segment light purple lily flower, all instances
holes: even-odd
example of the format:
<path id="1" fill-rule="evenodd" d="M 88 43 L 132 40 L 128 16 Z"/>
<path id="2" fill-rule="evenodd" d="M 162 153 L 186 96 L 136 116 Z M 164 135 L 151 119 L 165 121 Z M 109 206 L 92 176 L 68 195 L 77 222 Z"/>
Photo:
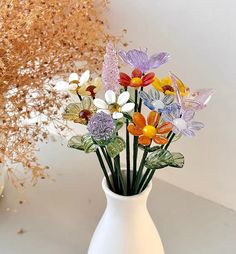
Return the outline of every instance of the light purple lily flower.
<path id="1" fill-rule="evenodd" d="M 182 135 L 191 137 L 195 136 L 195 131 L 197 131 L 203 128 L 204 126 L 204 124 L 200 122 L 194 121 L 192 121 L 193 118 L 195 113 L 193 110 L 189 110 L 181 111 L 181 109 L 177 109 L 173 112 L 169 113 L 163 113 L 162 116 L 165 121 L 170 122 L 174 125 L 173 129 L 172 131 L 176 134 L 182 134 Z"/>
<path id="2" fill-rule="evenodd" d="M 121 50 L 119 51 L 119 55 L 123 61 L 131 66 L 140 70 L 144 73 L 152 69 L 158 68 L 158 67 L 167 62 L 169 58 L 169 54 L 165 52 L 158 53 L 153 55 L 149 57 L 147 54 L 147 50 L 144 51 L 140 50 L 134 49 L 126 52 L 127 51 Z"/>

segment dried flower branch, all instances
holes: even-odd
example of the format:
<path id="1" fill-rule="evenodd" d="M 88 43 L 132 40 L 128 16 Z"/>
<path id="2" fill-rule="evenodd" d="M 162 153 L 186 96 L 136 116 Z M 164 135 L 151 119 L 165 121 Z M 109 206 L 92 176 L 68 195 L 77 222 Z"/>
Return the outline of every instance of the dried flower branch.
<path id="1" fill-rule="evenodd" d="M 0 151 L 8 168 L 8 172 L 15 185 L 23 185 L 24 178 L 19 177 L 18 172 L 13 165 L 22 165 L 26 174 L 31 176 L 34 184 L 39 177 L 45 178 L 46 168 L 39 165 L 35 156 L 36 142 L 47 139 L 48 135 L 47 125 L 50 121 L 57 122 L 62 101 L 67 98 L 53 90 L 50 80 L 56 75 L 63 75 L 71 71 L 79 72 L 87 66 L 93 72 L 98 72 L 98 67 L 102 63 L 106 42 L 116 40 L 105 32 L 106 23 L 100 17 L 106 5 L 106 0 L 96 1 L 96 7 L 93 0 L 80 1 L 76 0 L 52 0 L 48 1 L 40 0 L 33 1 L 29 0 L 2 0 L 0 4 L 1 15 L 0 20 L 0 136 Z M 57 124 L 58 129 L 64 129 L 61 125 Z M 27 122 L 29 118 L 35 120 Z"/>

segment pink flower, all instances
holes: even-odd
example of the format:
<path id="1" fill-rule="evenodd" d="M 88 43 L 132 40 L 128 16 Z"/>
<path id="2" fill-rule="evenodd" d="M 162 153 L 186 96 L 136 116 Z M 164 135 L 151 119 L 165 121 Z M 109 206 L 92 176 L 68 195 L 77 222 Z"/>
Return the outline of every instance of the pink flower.
<path id="1" fill-rule="evenodd" d="M 106 47 L 106 54 L 104 55 L 104 59 L 102 71 L 102 80 L 104 85 L 105 91 L 111 90 L 115 92 L 118 90 L 119 86 L 119 81 L 118 83 L 119 77 L 118 59 L 116 51 L 111 43 L 108 43 Z"/>

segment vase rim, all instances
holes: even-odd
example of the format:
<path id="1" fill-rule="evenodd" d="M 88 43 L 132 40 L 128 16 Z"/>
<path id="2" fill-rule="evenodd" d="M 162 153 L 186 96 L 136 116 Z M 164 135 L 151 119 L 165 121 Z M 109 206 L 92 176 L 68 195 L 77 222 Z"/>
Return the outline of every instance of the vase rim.
<path id="1" fill-rule="evenodd" d="M 106 178 L 104 177 L 102 181 L 102 187 L 106 195 L 107 195 L 115 199 L 122 200 L 133 200 L 141 198 L 148 195 L 151 190 L 152 186 L 152 180 L 145 189 L 145 190 L 138 194 L 133 195 L 129 196 L 120 195 L 110 190 L 107 184 Z"/>

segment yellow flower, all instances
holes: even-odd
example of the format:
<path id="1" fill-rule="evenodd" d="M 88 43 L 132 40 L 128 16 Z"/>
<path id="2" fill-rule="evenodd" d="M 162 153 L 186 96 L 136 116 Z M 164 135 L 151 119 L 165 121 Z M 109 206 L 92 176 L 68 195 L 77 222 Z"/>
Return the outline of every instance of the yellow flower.
<path id="1" fill-rule="evenodd" d="M 153 82 L 152 83 L 152 84 L 154 87 L 156 89 L 161 92 L 162 92 L 166 95 L 175 95 L 175 91 L 173 86 L 172 83 L 171 77 L 167 76 L 168 77 L 164 77 L 161 79 L 157 79 L 159 78 L 155 77 Z M 177 83 L 180 93 L 181 96 L 187 96 L 189 93 L 189 88 L 179 80 L 178 79 Z"/>

